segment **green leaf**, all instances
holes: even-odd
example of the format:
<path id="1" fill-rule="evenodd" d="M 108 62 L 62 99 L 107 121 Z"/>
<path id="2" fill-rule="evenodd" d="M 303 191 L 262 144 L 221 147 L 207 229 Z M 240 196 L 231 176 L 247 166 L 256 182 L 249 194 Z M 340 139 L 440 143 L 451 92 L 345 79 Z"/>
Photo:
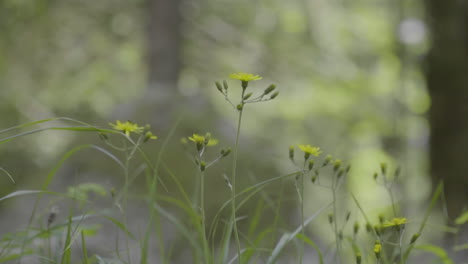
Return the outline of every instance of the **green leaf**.
<path id="1" fill-rule="evenodd" d="M 447 252 L 442 248 L 434 245 L 428 244 L 424 244 L 426 245 L 420 245 L 413 247 L 416 249 L 417 249 L 431 253 L 436 256 L 440 259 L 442 264 L 454 264 L 454 262 L 448 257 Z"/>
<path id="2" fill-rule="evenodd" d="M 460 216 L 455 219 L 455 223 L 458 225 L 462 225 L 466 223 L 467 221 L 468 223 L 468 211 L 465 212 L 460 215 Z"/>

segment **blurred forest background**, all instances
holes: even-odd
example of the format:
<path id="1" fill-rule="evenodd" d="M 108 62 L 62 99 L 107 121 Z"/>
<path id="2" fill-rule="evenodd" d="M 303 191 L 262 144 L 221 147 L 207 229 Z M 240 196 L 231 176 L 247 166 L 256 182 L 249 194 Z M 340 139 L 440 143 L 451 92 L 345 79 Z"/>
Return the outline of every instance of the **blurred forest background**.
<path id="1" fill-rule="evenodd" d="M 399 201 L 404 201 L 407 217 L 422 215 L 433 188 L 441 178 L 445 181 L 447 207 L 438 214 L 441 223 L 459 215 L 468 202 L 468 163 L 465 158 L 468 142 L 468 2 L 457 0 L 436 1 L 370 0 L 132 0 L 0 0 L 0 129 L 49 117 L 67 116 L 103 127 L 117 119 L 152 124 L 153 130 L 162 140 L 176 124 L 176 133 L 164 155 L 167 164 L 173 167 L 187 188 L 191 188 L 193 165 L 178 142 L 181 137 L 209 131 L 225 146 L 233 145 L 235 133 L 235 113 L 216 90 L 213 82 L 226 79 L 231 72 L 244 71 L 262 75 L 264 79 L 251 85 L 262 89 L 271 83 L 276 83 L 282 94 L 272 102 L 254 105 L 246 110 L 242 135 L 240 175 L 245 175 L 241 186 L 292 170 L 288 160 L 288 146 L 294 144 L 313 144 L 353 165 L 347 186 L 366 206 L 370 213 L 376 215 L 381 208 L 390 206 L 387 196 L 371 177 L 382 161 L 402 168 L 402 184 L 397 191 Z M 101 144 L 97 135 L 55 131 L 48 131 L 3 144 L 0 150 L 0 166 L 12 174 L 16 181 L 16 186 L 6 177 L 0 177 L 0 197 L 18 188 L 34 189 L 41 185 L 46 174 L 64 153 L 75 145 L 86 142 Z M 107 159 L 83 154 L 69 162 L 52 188 L 59 190 L 71 184 L 98 181 L 112 189 L 123 178 Z M 27 221 L 30 200 L 20 199 L 0 204 L 1 232 L 12 231 L 13 222 L 20 226 Z M 222 177 L 223 169 L 210 174 L 208 208 L 216 208 L 218 199 L 227 199 L 228 192 Z M 308 215 L 320 206 L 319 201 L 329 201 L 317 191 L 308 191 Z M 147 150 L 156 154 L 161 143 L 151 143 Z M 438 239 L 443 230 L 437 230 L 425 239 Z M 233 88 L 239 81 L 228 80 Z"/>

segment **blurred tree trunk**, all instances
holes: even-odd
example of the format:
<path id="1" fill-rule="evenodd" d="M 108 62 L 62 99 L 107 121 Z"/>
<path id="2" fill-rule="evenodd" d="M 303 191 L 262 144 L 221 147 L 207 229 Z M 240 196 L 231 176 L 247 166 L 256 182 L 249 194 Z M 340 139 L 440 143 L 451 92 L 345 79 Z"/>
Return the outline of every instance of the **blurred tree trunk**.
<path id="1" fill-rule="evenodd" d="M 452 219 L 459 214 L 468 201 L 468 60 L 468 5 L 467 1 L 451 0 L 426 0 L 429 26 L 432 34 L 432 47 L 428 56 L 428 66 L 426 77 L 428 88 L 432 101 L 429 117 L 431 134 L 430 143 L 430 158 L 431 174 L 435 185 L 440 179 L 444 180 L 449 215 Z"/>
<path id="2" fill-rule="evenodd" d="M 177 87 L 177 83 L 181 67 L 181 19 L 180 6 L 183 0 L 147 0 L 148 23 L 147 26 L 147 59 L 148 90 L 145 96 L 145 105 L 150 108 L 145 110 L 148 114 L 150 111 L 153 118 L 156 111 L 158 120 L 152 120 L 159 126 L 166 126 L 171 125 L 170 119 L 174 109 L 173 106 L 178 96 Z"/>

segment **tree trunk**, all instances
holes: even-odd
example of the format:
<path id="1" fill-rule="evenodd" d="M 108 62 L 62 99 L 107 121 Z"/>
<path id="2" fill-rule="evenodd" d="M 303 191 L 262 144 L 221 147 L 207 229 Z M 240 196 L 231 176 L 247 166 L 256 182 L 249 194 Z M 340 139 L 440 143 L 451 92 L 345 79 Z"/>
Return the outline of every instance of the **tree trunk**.
<path id="1" fill-rule="evenodd" d="M 444 182 L 449 216 L 453 219 L 459 214 L 468 201 L 468 5 L 467 1 L 451 0 L 426 0 L 429 26 L 432 34 L 432 47 L 428 55 L 428 67 L 426 75 L 427 85 L 432 101 L 429 117 L 431 137 L 430 142 L 430 171 L 434 185 L 442 179 Z"/>

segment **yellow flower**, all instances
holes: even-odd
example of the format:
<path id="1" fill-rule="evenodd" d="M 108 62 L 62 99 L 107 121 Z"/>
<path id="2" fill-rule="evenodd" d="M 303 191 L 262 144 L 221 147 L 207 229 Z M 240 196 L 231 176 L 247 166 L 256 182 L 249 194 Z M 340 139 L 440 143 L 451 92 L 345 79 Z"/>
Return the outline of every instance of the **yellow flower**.
<path id="1" fill-rule="evenodd" d="M 261 76 L 252 74 L 253 73 L 246 73 L 241 72 L 237 73 L 233 73 L 229 75 L 230 78 L 240 80 L 244 82 L 254 81 L 257 80 L 261 80 L 262 78 Z"/>
<path id="2" fill-rule="evenodd" d="M 377 240 L 375 243 L 374 248 L 374 252 L 377 259 L 380 259 L 382 245 L 381 245 L 380 241 Z"/>
<path id="3" fill-rule="evenodd" d="M 202 136 L 197 134 L 193 134 L 191 138 L 190 136 L 188 139 L 193 142 L 197 144 L 198 145 L 204 145 L 207 138 L 206 136 Z M 219 141 L 216 139 L 214 139 L 209 136 L 208 137 L 208 142 L 205 144 L 208 146 L 213 146 L 217 145 Z"/>
<path id="4" fill-rule="evenodd" d="M 138 134 L 143 132 L 144 131 L 144 127 L 141 127 L 136 124 L 129 121 L 127 121 L 123 123 L 118 120 L 117 119 L 116 124 L 109 123 L 115 130 L 119 130 L 126 134 L 128 136 L 130 136 L 130 133 L 136 133 Z"/>
<path id="5" fill-rule="evenodd" d="M 157 140 L 155 139 L 159 138 L 150 131 L 147 131 L 145 134 L 145 138 L 144 140 L 145 142 L 149 140 Z"/>
<path id="6" fill-rule="evenodd" d="M 319 156 L 322 152 L 319 147 L 313 147 L 310 145 L 298 145 L 298 146 L 304 153 L 308 155 Z"/>
<path id="7" fill-rule="evenodd" d="M 407 219 L 405 218 L 393 218 L 392 220 L 384 222 L 383 225 L 384 228 L 391 227 L 398 227 L 403 225 L 407 223 Z"/>

